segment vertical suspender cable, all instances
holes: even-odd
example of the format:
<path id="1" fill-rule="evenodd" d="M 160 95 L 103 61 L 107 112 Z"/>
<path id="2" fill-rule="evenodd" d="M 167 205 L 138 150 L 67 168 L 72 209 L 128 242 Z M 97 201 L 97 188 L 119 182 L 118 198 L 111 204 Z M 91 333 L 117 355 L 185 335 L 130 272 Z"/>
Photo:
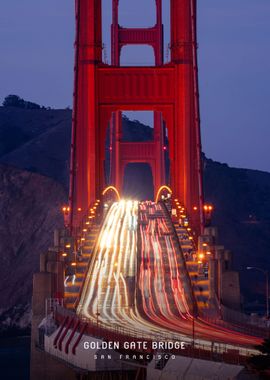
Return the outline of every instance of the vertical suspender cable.
<path id="1" fill-rule="evenodd" d="M 198 169 L 197 167 L 198 172 L 199 198 L 200 206 L 199 204 L 200 216 L 201 233 L 203 233 L 204 220 L 203 209 L 203 175 L 202 168 L 201 145 L 200 120 L 199 95 L 198 72 L 197 46 L 197 30 L 196 26 L 197 20 L 197 0 L 191 0 L 191 6 L 192 28 L 192 39 L 193 61 L 193 66 L 194 88 L 194 94 L 195 116 L 196 140 L 196 146 Z"/>

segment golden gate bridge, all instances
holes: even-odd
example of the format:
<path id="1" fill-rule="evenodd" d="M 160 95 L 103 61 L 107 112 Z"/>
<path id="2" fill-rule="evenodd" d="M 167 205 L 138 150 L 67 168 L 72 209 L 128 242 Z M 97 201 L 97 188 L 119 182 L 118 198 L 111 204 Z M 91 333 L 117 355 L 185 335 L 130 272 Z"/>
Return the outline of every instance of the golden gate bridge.
<path id="1" fill-rule="evenodd" d="M 221 301 L 216 291 L 217 264 L 214 229 L 208 225 L 213 206 L 204 204 L 202 178 L 197 55 L 196 0 L 171 0 L 171 25 L 170 62 L 163 64 L 163 49 L 162 0 L 156 0 L 156 24 L 148 28 L 123 28 L 118 21 L 119 0 L 112 0 L 111 51 L 111 65 L 102 61 L 102 5 L 100 0 L 76 0 L 76 26 L 73 123 L 71 155 L 69 204 L 63 208 L 66 229 L 55 234 L 55 247 L 41 256 L 40 272 L 34 278 L 32 338 L 32 377 L 37 379 L 43 351 L 61 364 L 45 364 L 58 374 L 71 366 L 73 373 L 90 373 L 94 371 L 123 371 L 123 364 L 107 364 L 98 368 L 86 355 L 87 342 L 119 342 L 118 352 L 130 355 L 140 354 L 161 355 L 155 369 L 163 370 L 172 356 L 189 357 L 231 364 L 243 364 L 250 355 L 256 352 L 254 345 L 259 344 L 268 331 L 241 323 L 228 323 L 221 317 Z M 152 171 L 154 190 L 154 200 L 122 199 L 124 171 L 128 163 L 148 163 Z M 154 125 L 153 140 L 148 142 L 125 142 L 122 137 L 122 111 L 154 111 Z M 155 65 L 150 67 L 124 67 L 120 65 L 121 48 L 129 44 L 149 45 L 154 49 Z M 145 369 L 151 360 L 140 357 L 137 361 L 123 360 L 126 373 L 134 371 L 137 379 L 146 378 Z M 106 132 L 109 131 L 109 178 L 106 182 Z M 165 153 L 169 158 L 169 176 L 166 175 Z M 179 342 L 183 343 L 184 349 L 179 349 Z M 148 342 L 143 350 L 141 342 Z M 64 374 L 68 379 L 69 369 Z"/>

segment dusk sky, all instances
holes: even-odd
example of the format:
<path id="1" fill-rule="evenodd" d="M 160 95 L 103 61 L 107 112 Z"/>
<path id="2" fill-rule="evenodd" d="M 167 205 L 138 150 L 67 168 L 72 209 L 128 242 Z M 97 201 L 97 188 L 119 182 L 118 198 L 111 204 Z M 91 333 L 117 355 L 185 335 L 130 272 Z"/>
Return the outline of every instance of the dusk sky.
<path id="1" fill-rule="evenodd" d="M 201 121 L 203 141 L 203 150 L 208 157 L 235 166 L 270 171 L 270 0 L 198 0 L 199 62 Z M 52 108 L 64 108 L 72 105 L 73 78 L 74 0 L 1 0 L 0 31 L 1 56 L 0 63 L 0 103 L 7 94 L 17 94 L 24 98 Z M 149 26 L 154 23 L 155 16 L 152 7 L 154 0 L 120 0 L 120 24 L 124 26 Z M 123 54 L 122 64 L 146 64 L 151 63 L 152 52 L 147 47 L 140 51 L 129 46 Z M 109 59 L 109 28 L 111 17 L 111 0 L 103 0 L 104 41 Z M 164 0 L 165 46 L 169 41 L 168 26 L 169 0 Z M 165 48 L 165 59 L 168 54 Z"/>

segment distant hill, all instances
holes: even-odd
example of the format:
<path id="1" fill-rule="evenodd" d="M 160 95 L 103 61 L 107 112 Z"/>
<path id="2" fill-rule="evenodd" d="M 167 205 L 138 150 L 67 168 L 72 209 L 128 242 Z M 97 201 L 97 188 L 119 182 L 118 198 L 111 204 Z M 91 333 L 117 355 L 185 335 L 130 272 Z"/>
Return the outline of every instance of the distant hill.
<path id="1" fill-rule="evenodd" d="M 227 165 L 218 163 L 208 159 L 205 163 L 204 178 L 205 198 L 214 204 L 215 210 L 213 216 L 213 224 L 219 227 L 219 241 L 233 252 L 234 268 L 240 271 L 242 283 L 242 290 L 245 296 L 250 300 L 256 300 L 259 293 L 261 302 L 265 302 L 265 280 L 262 275 L 262 273 L 245 270 L 248 265 L 270 270 L 270 173 L 255 170 L 231 168 Z"/>
<path id="2" fill-rule="evenodd" d="M 62 226 L 62 219 L 59 210 L 60 206 L 67 198 L 69 158 L 71 129 L 71 110 L 22 109 L 11 107 L 0 107 L 0 239 L 0 321 L 8 321 L 11 315 L 13 323 L 17 319 L 18 324 L 23 324 L 27 314 L 21 312 L 30 308 L 32 273 L 38 269 L 39 254 L 52 243 L 54 228 Z M 256 266 L 270 269 L 270 173 L 252 170 L 231 168 L 226 165 L 204 158 L 204 183 L 206 200 L 214 204 L 215 209 L 213 222 L 219 229 L 219 241 L 234 253 L 234 268 L 240 270 L 248 266 Z M 264 282 L 261 275 L 242 270 L 242 282 L 245 299 L 262 302 L 264 295 Z M 124 118 L 123 123 L 123 135 L 126 140 L 135 140 L 144 141 L 150 139 L 153 131 L 150 127 Z M 143 192 L 145 188 L 151 186 L 151 178 L 146 168 L 135 166 L 127 174 L 126 192 L 132 192 L 137 185 L 141 188 L 137 191 Z"/>
<path id="3" fill-rule="evenodd" d="M 69 165 L 69 158 L 71 134 L 71 110 L 22 109 L 13 107 L 0 107 L 0 162 L 41 174 L 55 179 L 63 184 L 67 187 L 68 182 L 67 178 Z"/>

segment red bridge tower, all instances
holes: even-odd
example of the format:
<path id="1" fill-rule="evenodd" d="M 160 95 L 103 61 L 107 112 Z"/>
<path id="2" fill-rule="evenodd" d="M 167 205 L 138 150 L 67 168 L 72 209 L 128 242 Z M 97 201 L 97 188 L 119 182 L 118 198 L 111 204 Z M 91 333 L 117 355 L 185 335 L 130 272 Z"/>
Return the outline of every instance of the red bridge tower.
<path id="1" fill-rule="evenodd" d="M 70 199 L 72 224 L 76 225 L 92 203 L 100 197 L 105 185 L 104 173 L 106 129 L 113 115 L 113 124 L 116 130 L 113 153 L 114 183 L 121 190 L 124 164 L 131 161 L 150 162 L 153 172 L 155 192 L 164 182 L 164 162 L 162 150 L 163 138 L 161 116 L 165 120 L 168 131 L 170 167 L 170 185 L 174 196 L 185 206 L 192 225 L 199 233 L 203 225 L 203 208 L 200 129 L 198 95 L 196 23 L 196 0 L 170 0 L 171 10 L 171 62 L 163 65 L 163 29 L 161 15 L 161 0 L 156 0 L 157 16 L 156 26 L 149 28 L 121 28 L 118 24 L 118 0 L 113 0 L 112 49 L 112 66 L 102 63 L 102 37 L 101 0 L 77 0 L 76 7 L 77 28 L 74 103 L 71 164 Z M 155 112 L 155 137 L 153 143 L 121 143 L 121 133 L 120 112 L 126 110 L 146 110 Z M 156 66 L 150 67 L 120 67 L 119 60 L 121 48 L 127 44 L 143 44 L 151 45 L 154 49 Z M 83 211 L 78 214 L 78 209 Z"/>

